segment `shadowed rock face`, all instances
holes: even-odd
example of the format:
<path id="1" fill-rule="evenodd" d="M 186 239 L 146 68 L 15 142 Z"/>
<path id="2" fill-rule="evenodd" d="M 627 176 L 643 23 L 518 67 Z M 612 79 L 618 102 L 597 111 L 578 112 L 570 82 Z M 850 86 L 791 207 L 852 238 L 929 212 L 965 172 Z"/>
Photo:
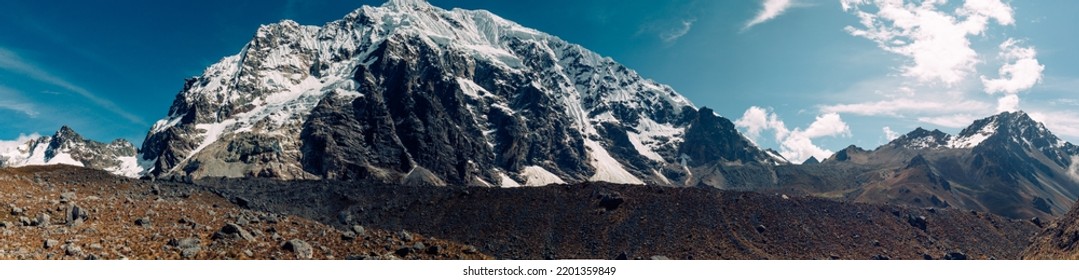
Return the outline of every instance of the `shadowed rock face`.
<path id="1" fill-rule="evenodd" d="M 423 184 L 513 185 L 536 181 L 578 182 L 596 180 L 630 183 L 678 184 L 686 179 L 685 157 L 695 166 L 723 161 L 776 162 L 738 133 L 731 122 L 704 108 L 701 115 L 689 101 L 668 87 L 646 79 L 614 61 L 550 35 L 528 29 L 484 11 L 445 10 L 425 4 L 398 5 L 390 3 L 380 7 L 364 7 L 322 27 L 302 26 L 290 21 L 262 26 L 241 53 L 210 66 L 203 75 L 187 80 L 166 117 L 154 125 L 144 141 L 142 159 L 153 163 L 151 176 L 232 177 L 265 177 L 283 179 L 334 179 Z M 415 24 L 401 24 L 402 17 Z"/>

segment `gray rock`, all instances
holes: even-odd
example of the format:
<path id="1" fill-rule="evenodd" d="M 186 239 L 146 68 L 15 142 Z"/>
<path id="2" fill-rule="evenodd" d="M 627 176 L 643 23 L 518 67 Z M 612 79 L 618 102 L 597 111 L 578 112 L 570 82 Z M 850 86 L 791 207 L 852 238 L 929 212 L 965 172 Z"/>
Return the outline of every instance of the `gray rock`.
<path id="1" fill-rule="evenodd" d="M 76 226 L 82 223 L 88 216 L 86 212 L 78 206 L 72 203 L 67 206 L 64 214 L 65 224 L 69 226 Z"/>
<path id="2" fill-rule="evenodd" d="M 180 250 L 180 254 L 182 258 L 187 259 L 191 259 L 196 258 L 202 249 L 200 244 L 201 240 L 197 238 L 193 237 L 180 239 L 179 240 L 175 239 L 169 241 L 169 245 L 175 247 Z"/>
<path id="3" fill-rule="evenodd" d="M 284 243 L 282 247 L 284 249 L 295 253 L 298 258 L 303 259 L 311 259 L 313 256 L 313 247 L 306 242 L 301 240 L 296 239 L 292 239 Z"/>
<path id="4" fill-rule="evenodd" d="M 31 226 L 35 225 L 35 224 L 32 220 L 27 217 L 23 216 L 18 218 L 19 222 L 22 226 Z"/>
<path id="5" fill-rule="evenodd" d="M 359 225 L 355 225 L 350 229 L 359 237 L 366 237 L 367 235 L 366 231 L 364 227 Z"/>
<path id="6" fill-rule="evenodd" d="M 136 219 L 134 222 L 135 225 L 147 228 L 152 226 L 152 222 L 150 217 L 146 216 Z"/>
<path id="7" fill-rule="evenodd" d="M 243 216 L 241 216 L 237 218 L 235 223 L 238 225 L 242 226 L 246 226 L 250 224 L 250 221 Z"/>
<path id="8" fill-rule="evenodd" d="M 254 236 L 242 227 L 236 224 L 231 223 L 227 223 L 226 225 L 212 235 L 212 239 L 215 240 L 227 239 L 230 240 L 237 240 L 241 239 L 249 241 L 253 241 L 255 239 Z"/>
<path id="9" fill-rule="evenodd" d="M 667 257 L 662 255 L 656 255 L 649 258 L 652 260 L 671 260 Z"/>
<path id="10" fill-rule="evenodd" d="M 62 203 L 66 203 L 73 202 L 77 195 L 73 192 L 65 192 L 60 195 L 60 202 Z"/>
<path id="11" fill-rule="evenodd" d="M 338 212 L 338 222 L 344 225 L 347 225 L 352 223 L 353 219 L 353 217 L 351 213 L 346 210 Z"/>
<path id="12" fill-rule="evenodd" d="M 16 207 L 13 205 L 12 204 L 10 214 L 14 216 L 20 216 L 24 214 L 25 210 L 24 208 Z"/>
<path id="13" fill-rule="evenodd" d="M 45 227 L 49 226 L 51 222 L 51 216 L 45 213 L 40 213 L 34 221 L 34 225 L 38 226 Z"/>
<path id="14" fill-rule="evenodd" d="M 72 243 L 68 243 L 61 246 L 67 256 L 78 256 L 82 255 L 83 251 L 81 247 L 77 245 Z"/>
<path id="15" fill-rule="evenodd" d="M 917 216 L 913 214 L 908 214 L 907 219 L 908 224 L 923 231 L 927 231 L 927 218 L 924 216 Z"/>
<path id="16" fill-rule="evenodd" d="M 953 251 L 945 254 L 943 258 L 945 260 L 967 260 L 970 258 L 965 253 L 957 251 Z"/>
<path id="17" fill-rule="evenodd" d="M 401 240 L 406 242 L 410 242 L 413 240 L 413 236 L 410 232 L 403 230 L 399 232 L 398 237 Z"/>
<path id="18" fill-rule="evenodd" d="M 341 235 L 341 239 L 345 241 L 352 241 L 356 239 L 356 233 L 351 231 L 343 231 Z"/>
<path id="19" fill-rule="evenodd" d="M 198 227 L 198 225 L 194 220 L 184 217 L 183 217 L 179 219 L 177 223 L 180 225 L 194 229 Z"/>
<path id="20" fill-rule="evenodd" d="M 411 247 L 413 248 L 415 252 L 422 252 L 426 250 L 427 246 L 422 242 L 417 242 Z"/>
<path id="21" fill-rule="evenodd" d="M 52 239 L 48 239 L 44 241 L 43 248 L 48 249 L 50 249 L 60 244 L 61 243 L 57 240 Z"/>

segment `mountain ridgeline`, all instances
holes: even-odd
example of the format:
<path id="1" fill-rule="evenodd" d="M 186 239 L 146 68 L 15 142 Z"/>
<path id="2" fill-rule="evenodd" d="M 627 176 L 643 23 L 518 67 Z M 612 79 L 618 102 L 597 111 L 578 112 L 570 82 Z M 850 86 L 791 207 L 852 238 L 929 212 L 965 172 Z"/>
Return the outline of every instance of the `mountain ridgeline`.
<path id="1" fill-rule="evenodd" d="M 207 69 L 203 75 L 188 80 L 171 107 L 168 116 L 153 126 L 141 148 L 150 176 L 235 177 L 264 177 L 284 179 L 335 179 L 435 185 L 458 184 L 497 186 L 542 185 L 553 183 L 592 181 L 673 185 L 690 177 L 686 166 L 731 161 L 774 164 L 783 161 L 749 143 L 728 120 L 707 109 L 699 109 L 669 87 L 643 78 L 624 66 L 574 44 L 506 20 L 485 11 L 444 10 L 420 1 L 391 1 L 380 7 L 364 7 L 321 27 L 299 25 L 291 21 L 262 26 L 240 53 L 226 58 Z"/>
<path id="2" fill-rule="evenodd" d="M 63 163 L 107 170 L 120 175 L 165 178 L 267 178 L 283 180 L 331 179 L 405 185 L 460 185 L 505 187 L 598 181 L 616 183 L 700 187 L 820 196 L 848 201 L 903 204 L 919 207 L 958 208 L 990 212 L 1014 218 L 1049 217 L 1065 213 L 1079 195 L 1079 148 L 1060 139 L 1023 112 L 1009 112 L 979 120 L 956 135 L 920 128 L 872 151 L 850 146 L 825 159 L 812 158 L 801 164 L 791 164 L 774 151 L 759 148 L 739 132 L 731 121 L 706 108 L 698 108 L 670 87 L 648 80 L 625 66 L 582 47 L 481 10 L 443 9 L 417 0 L 392 0 L 379 7 L 365 6 L 322 26 L 305 26 L 289 20 L 262 26 L 240 52 L 211 65 L 201 76 L 186 79 L 165 117 L 153 124 L 139 150 L 122 139 L 106 144 L 85 140 L 66 127 L 53 136 L 36 139 L 2 151 L 3 167 Z"/>
<path id="3" fill-rule="evenodd" d="M 957 135 L 950 135 L 938 130 L 930 131 L 919 128 L 871 151 L 852 146 L 839 151 L 819 164 L 788 165 L 765 168 L 757 166 L 720 165 L 693 171 L 708 186 L 729 189 L 779 191 L 872 203 L 887 203 L 940 208 L 956 207 L 993 213 L 1015 218 L 1050 217 L 1067 212 L 1079 195 L 1079 147 L 1058 138 L 1042 125 L 1021 111 L 1003 113 L 976 121 Z"/>

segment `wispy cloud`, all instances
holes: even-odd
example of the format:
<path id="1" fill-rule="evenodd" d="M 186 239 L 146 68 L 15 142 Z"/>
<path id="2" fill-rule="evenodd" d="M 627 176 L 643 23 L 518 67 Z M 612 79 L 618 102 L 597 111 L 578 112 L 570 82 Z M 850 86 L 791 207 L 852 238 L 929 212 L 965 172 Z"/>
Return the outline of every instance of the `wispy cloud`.
<path id="1" fill-rule="evenodd" d="M 963 128 L 968 126 L 975 120 L 984 117 L 984 115 L 964 114 L 951 114 L 949 115 L 932 116 L 920 117 L 917 119 L 919 122 L 926 123 L 948 128 Z"/>
<path id="2" fill-rule="evenodd" d="M 79 95 L 100 107 L 135 124 L 144 125 L 146 123 L 138 117 L 124 110 L 111 101 L 100 97 L 86 89 L 50 73 L 32 63 L 24 59 L 14 52 L 4 48 L 0 47 L 0 68 L 9 71 L 21 74 L 38 81 L 56 86 Z"/>
<path id="3" fill-rule="evenodd" d="M 823 148 L 813 143 L 813 139 L 832 136 L 851 136 L 851 130 L 847 123 L 836 113 L 827 113 L 820 115 L 805 129 L 799 128 L 789 130 L 781 119 L 775 113 L 760 107 L 752 106 L 743 114 L 742 118 L 735 121 L 736 126 L 745 129 L 745 134 L 752 139 L 757 137 L 763 132 L 770 131 L 774 132 L 775 140 L 780 146 L 780 154 L 792 162 L 799 163 L 804 161 L 811 157 L 822 159 L 829 157 L 833 152 Z"/>
<path id="4" fill-rule="evenodd" d="M 0 87 L 0 109 L 15 111 L 26 115 L 32 118 L 36 117 L 40 114 L 32 103 L 23 101 L 22 99 L 23 94 L 15 90 L 1 86 Z"/>
<path id="5" fill-rule="evenodd" d="M 685 19 L 682 19 L 679 24 L 666 28 L 658 34 L 659 38 L 664 42 L 669 44 L 674 42 L 686 35 L 690 32 L 693 26 L 697 19 L 695 18 L 689 18 Z"/>
<path id="6" fill-rule="evenodd" d="M 754 18 L 747 22 L 743 28 L 743 30 L 748 30 L 754 26 L 771 20 L 783 14 L 783 13 L 794 5 L 794 0 L 762 0 L 762 9 L 758 12 Z"/>
<path id="7" fill-rule="evenodd" d="M 859 103 L 853 103 L 829 105 L 821 106 L 821 111 L 827 113 L 847 113 L 866 116 L 887 116 L 898 117 L 910 114 L 920 115 L 921 114 L 934 114 L 954 112 L 986 112 L 991 105 L 987 103 L 973 100 L 936 101 L 932 100 L 905 98 L 892 99 Z"/>

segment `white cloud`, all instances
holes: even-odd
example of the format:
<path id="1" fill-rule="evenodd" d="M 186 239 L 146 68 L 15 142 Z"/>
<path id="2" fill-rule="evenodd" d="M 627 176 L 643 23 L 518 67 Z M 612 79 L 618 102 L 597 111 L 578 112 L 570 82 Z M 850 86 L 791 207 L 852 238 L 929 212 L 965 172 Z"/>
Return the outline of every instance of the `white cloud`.
<path id="1" fill-rule="evenodd" d="M 1013 39 L 1009 39 L 1000 45 L 1000 57 L 1008 62 L 999 69 L 1000 78 L 996 79 L 988 79 L 984 76 L 981 77 L 986 92 L 992 94 L 1001 92 L 1014 95 L 1022 91 L 1028 90 L 1041 81 L 1045 66 L 1040 64 L 1036 57 L 1037 53 L 1035 49 L 1031 47 L 1018 47 L 1019 42 Z"/>
<path id="2" fill-rule="evenodd" d="M 850 128 L 841 118 L 837 113 L 825 113 L 825 114 L 817 116 L 816 120 L 807 128 L 801 133 L 804 133 L 805 137 L 812 138 L 816 138 L 826 136 L 830 136 L 843 135 L 850 136 Z"/>
<path id="3" fill-rule="evenodd" d="M 783 121 L 779 120 L 777 115 L 773 113 L 769 113 L 768 110 L 756 106 L 752 106 L 743 114 L 742 118 L 735 121 L 735 126 L 746 128 L 745 134 L 752 139 L 758 138 L 763 131 L 774 130 L 778 139 L 784 138 L 789 133 Z"/>
<path id="4" fill-rule="evenodd" d="M 1014 94 L 1008 94 L 998 100 L 997 112 L 1013 112 L 1019 110 L 1019 106 L 1020 100 L 1018 96 Z"/>
<path id="5" fill-rule="evenodd" d="M 866 116 L 889 116 L 898 117 L 909 113 L 920 114 L 935 114 L 951 112 L 983 112 L 989 110 L 990 105 L 983 102 L 972 100 L 947 100 L 937 101 L 920 99 L 904 98 L 869 102 L 844 104 L 827 105 L 819 107 L 821 111 L 827 113 L 848 113 Z"/>
<path id="6" fill-rule="evenodd" d="M 22 101 L 21 99 L 22 94 L 14 90 L 1 86 L 0 87 L 0 109 L 11 110 L 25 114 L 30 117 L 35 117 L 39 114 L 33 104 L 28 102 Z"/>
<path id="7" fill-rule="evenodd" d="M 841 0 L 843 9 L 858 16 L 863 29 L 849 26 L 845 29 L 854 36 L 865 38 L 876 42 L 881 49 L 907 57 L 910 61 L 901 68 L 902 74 L 924 83 L 940 82 L 950 86 L 960 82 L 976 71 L 975 66 L 979 63 L 978 54 L 971 46 L 968 36 L 983 35 L 992 19 L 1000 25 L 1014 25 L 1013 11 L 1010 6 L 997 0 L 967 0 L 963 6 L 951 12 L 940 9 L 947 1 L 939 0 L 926 0 L 917 4 L 896 0 Z M 860 7 L 869 5 L 876 6 L 876 11 L 866 11 Z"/>
<path id="8" fill-rule="evenodd" d="M 973 121 L 978 119 L 981 117 L 970 114 L 952 114 L 952 115 L 921 117 L 917 119 L 920 122 L 927 123 L 943 127 L 952 128 L 964 128 L 973 123 Z"/>
<path id="9" fill-rule="evenodd" d="M 747 22 L 743 28 L 743 30 L 749 29 L 756 25 L 769 21 L 781 15 L 794 4 L 792 0 L 762 0 L 762 8 L 754 18 Z"/>
<path id="10" fill-rule="evenodd" d="M 1063 138 L 1074 139 L 1079 139 L 1079 113 L 1071 111 L 1042 111 L 1037 111 L 1027 112 L 1031 118 L 1042 123 L 1051 131 L 1055 134 Z"/>
<path id="11" fill-rule="evenodd" d="M 671 43 L 679 39 L 689 33 L 697 19 L 691 18 L 689 19 L 683 19 L 680 25 L 671 28 L 664 31 L 659 34 L 660 39 L 666 43 Z"/>
<path id="12" fill-rule="evenodd" d="M 741 119 L 735 121 L 736 127 L 746 128 L 746 134 L 752 138 L 758 137 L 762 131 L 775 131 L 775 140 L 780 146 L 780 154 L 792 162 L 802 162 L 811 157 L 823 159 L 828 157 L 833 153 L 814 144 L 812 140 L 816 138 L 832 136 L 850 136 L 851 132 L 849 127 L 837 113 L 826 113 L 819 116 L 805 129 L 797 128 L 793 130 L 788 129 L 775 113 L 759 107 L 753 106 L 746 110 Z"/>
<path id="13" fill-rule="evenodd" d="M 890 127 L 886 126 L 882 128 L 882 130 L 887 141 L 891 141 L 900 137 L 900 134 L 894 131 L 890 128 Z"/>
<path id="14" fill-rule="evenodd" d="M 76 93 L 89 100 L 96 105 L 109 111 L 135 124 L 146 124 L 140 118 L 122 109 L 109 100 L 101 98 L 84 88 L 80 87 L 54 75 L 24 60 L 17 54 L 9 50 L 0 47 L 0 69 L 16 72 L 35 80 L 53 85 L 70 91 Z"/>

